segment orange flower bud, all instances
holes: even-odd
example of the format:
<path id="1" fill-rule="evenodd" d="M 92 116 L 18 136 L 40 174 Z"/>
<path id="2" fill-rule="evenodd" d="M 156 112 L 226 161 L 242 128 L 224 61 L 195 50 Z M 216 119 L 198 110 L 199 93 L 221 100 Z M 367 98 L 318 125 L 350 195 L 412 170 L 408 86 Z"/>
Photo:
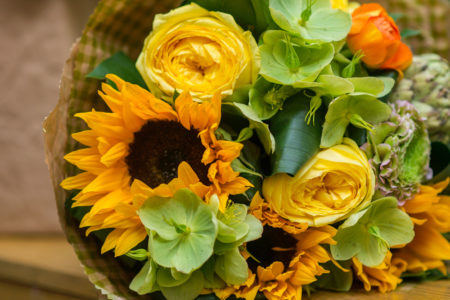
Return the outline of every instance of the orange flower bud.
<path id="1" fill-rule="evenodd" d="M 363 52 L 364 56 L 362 60 L 368 67 L 378 69 L 395 69 L 399 71 L 406 69 L 412 61 L 412 53 L 408 46 L 402 42 L 399 30 L 393 19 L 387 13 L 383 7 L 375 3 L 371 3 L 362 5 L 355 10 L 352 15 L 352 27 L 347 38 L 347 43 L 353 54 L 359 50 Z"/>

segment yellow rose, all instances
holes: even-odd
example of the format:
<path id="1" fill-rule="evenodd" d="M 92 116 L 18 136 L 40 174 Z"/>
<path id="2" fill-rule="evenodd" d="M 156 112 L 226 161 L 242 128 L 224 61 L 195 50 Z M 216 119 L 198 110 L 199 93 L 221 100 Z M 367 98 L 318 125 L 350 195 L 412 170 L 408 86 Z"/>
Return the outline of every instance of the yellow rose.
<path id="1" fill-rule="evenodd" d="M 279 215 L 293 222 L 307 223 L 311 226 L 320 226 L 333 223 L 343 219 L 351 214 L 364 208 L 369 204 L 374 193 L 375 177 L 367 158 L 352 139 L 345 138 L 342 144 L 321 151 L 308 161 L 297 173 L 294 177 L 280 173 L 265 179 L 263 183 L 263 194 L 266 200 Z"/>
<path id="2" fill-rule="evenodd" d="M 193 3 L 173 10 L 166 14 L 160 14 L 155 17 L 151 34 L 145 40 L 143 49 L 137 61 L 137 68 L 152 92 L 158 97 L 171 98 L 175 90 L 180 91 L 189 90 L 194 97 L 200 99 L 208 99 L 217 92 L 221 92 L 222 96 L 231 95 L 234 89 L 243 86 L 252 84 L 256 79 L 260 64 L 258 47 L 250 31 L 244 31 L 236 23 L 231 15 L 219 12 L 211 12 Z"/>

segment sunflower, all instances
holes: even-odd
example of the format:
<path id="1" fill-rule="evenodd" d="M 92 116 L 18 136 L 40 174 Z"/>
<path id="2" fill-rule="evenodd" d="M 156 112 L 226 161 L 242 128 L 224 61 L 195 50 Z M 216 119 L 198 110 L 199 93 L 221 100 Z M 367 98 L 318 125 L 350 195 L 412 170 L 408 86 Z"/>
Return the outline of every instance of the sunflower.
<path id="1" fill-rule="evenodd" d="M 214 291 L 220 299 L 225 299 L 233 294 L 237 297 L 253 300 L 257 290 L 263 293 L 268 300 L 280 300 L 301 299 L 302 291 L 302 286 L 317 281 L 316 277 L 329 272 L 319 265 L 331 260 L 330 254 L 319 244 L 336 244 L 332 238 L 337 231 L 329 225 L 315 228 L 308 228 L 308 224 L 293 223 L 281 217 L 272 210 L 269 204 L 262 199 L 257 193 L 250 204 L 250 212 L 254 215 L 265 225 L 262 238 L 247 244 L 246 248 L 249 254 L 248 264 L 250 268 L 248 281 L 240 286 L 228 287 L 222 290 Z"/>
<path id="2" fill-rule="evenodd" d="M 437 268 L 445 275 L 447 271 L 444 260 L 450 260 L 450 244 L 442 234 L 450 231 L 450 196 L 439 195 L 447 186 L 450 182 L 450 178 L 447 179 L 432 186 L 421 186 L 419 193 L 405 203 L 403 207 L 405 211 L 409 214 L 414 223 L 415 238 L 403 248 L 397 250 L 393 253 L 394 258 L 402 260 L 407 264 L 407 271 L 414 272 L 421 272 Z"/>
<path id="3" fill-rule="evenodd" d="M 383 262 L 379 266 L 373 267 L 369 267 L 365 266 L 355 257 L 352 258 L 352 265 L 354 272 L 357 277 L 363 284 L 366 291 L 370 291 L 372 287 L 377 287 L 379 291 L 383 293 L 388 292 L 393 290 L 403 281 L 400 277 L 402 273 L 406 270 L 406 263 L 399 259 L 392 259 L 392 254 L 389 250 Z"/>
<path id="4" fill-rule="evenodd" d="M 208 102 L 195 103 L 188 92 L 184 92 L 175 99 L 174 107 L 163 101 L 155 98 L 150 92 L 136 85 L 128 83 L 111 74 L 106 77 L 116 84 L 117 90 L 107 84 L 103 84 L 99 94 L 112 112 L 99 112 L 94 110 L 74 115 L 85 121 L 90 129 L 72 134 L 73 139 L 88 147 L 66 154 L 65 159 L 85 172 L 66 178 L 60 185 L 65 189 L 70 190 L 74 189 L 81 190 L 74 198 L 73 206 L 91 206 L 90 211 L 81 219 L 80 227 L 88 227 L 86 234 L 100 229 L 113 229 L 106 238 L 102 248 L 102 253 L 114 249 L 117 256 L 125 254 L 145 238 L 147 234 L 136 212 L 145 199 L 153 195 L 166 197 L 172 195 L 179 188 L 189 188 L 206 201 L 215 193 L 219 197 L 221 210 L 225 209 L 229 195 L 243 193 L 251 184 L 232 169 L 231 162 L 239 156 L 243 145 L 232 141 L 217 140 L 215 133 L 221 118 L 221 101 L 219 93 Z"/>

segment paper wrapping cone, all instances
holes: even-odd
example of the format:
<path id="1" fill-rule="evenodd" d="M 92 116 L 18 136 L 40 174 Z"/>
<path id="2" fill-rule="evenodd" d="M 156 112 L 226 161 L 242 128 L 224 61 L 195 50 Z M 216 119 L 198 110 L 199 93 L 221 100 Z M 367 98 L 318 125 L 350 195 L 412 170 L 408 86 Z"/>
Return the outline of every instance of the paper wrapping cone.
<path id="1" fill-rule="evenodd" d="M 59 100 L 55 108 L 47 118 L 44 123 L 45 153 L 55 194 L 60 222 L 67 239 L 73 247 L 90 281 L 105 295 L 110 299 L 151 299 L 151 296 L 139 296 L 129 289 L 129 284 L 134 275 L 109 253 L 101 255 L 100 250 L 101 246 L 96 238 L 92 236 L 85 237 L 85 229 L 78 229 L 79 222 L 72 217 L 70 213 L 71 199 L 73 195 L 59 186 L 64 178 L 75 175 L 79 172 L 75 167 L 65 162 L 63 155 L 80 147 L 70 136 L 70 134 L 85 129 L 84 123 L 79 119 L 72 116 L 77 112 L 90 111 L 93 107 L 102 109 L 103 104 L 97 93 L 101 82 L 86 77 L 100 62 L 120 50 L 126 53 L 135 60 L 142 49 L 144 38 L 150 33 L 154 15 L 158 13 L 164 13 L 179 5 L 180 0 L 104 0 L 99 2 L 98 6 L 90 18 L 80 38 L 72 48 L 70 56 L 65 64 L 61 80 Z"/>

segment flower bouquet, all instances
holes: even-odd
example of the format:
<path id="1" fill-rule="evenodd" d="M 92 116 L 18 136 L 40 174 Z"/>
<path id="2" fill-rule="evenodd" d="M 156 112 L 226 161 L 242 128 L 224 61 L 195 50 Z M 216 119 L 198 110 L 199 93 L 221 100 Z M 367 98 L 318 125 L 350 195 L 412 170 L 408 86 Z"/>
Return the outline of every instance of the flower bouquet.
<path id="1" fill-rule="evenodd" d="M 450 198 L 444 195 L 449 182 L 449 68 L 447 62 L 436 55 L 415 56 L 404 42 L 394 21 L 380 5 L 324 0 L 205 0 L 183 1 L 102 0 L 68 59 L 62 76 L 60 102 L 45 122 L 46 151 L 62 226 L 93 284 L 110 299 L 301 299 L 302 293 L 323 289 L 345 292 L 361 283 L 366 290 L 393 291 L 405 278 L 443 278 L 447 274 L 444 260 L 450 259 L 450 245 L 444 234 L 450 230 Z"/>

